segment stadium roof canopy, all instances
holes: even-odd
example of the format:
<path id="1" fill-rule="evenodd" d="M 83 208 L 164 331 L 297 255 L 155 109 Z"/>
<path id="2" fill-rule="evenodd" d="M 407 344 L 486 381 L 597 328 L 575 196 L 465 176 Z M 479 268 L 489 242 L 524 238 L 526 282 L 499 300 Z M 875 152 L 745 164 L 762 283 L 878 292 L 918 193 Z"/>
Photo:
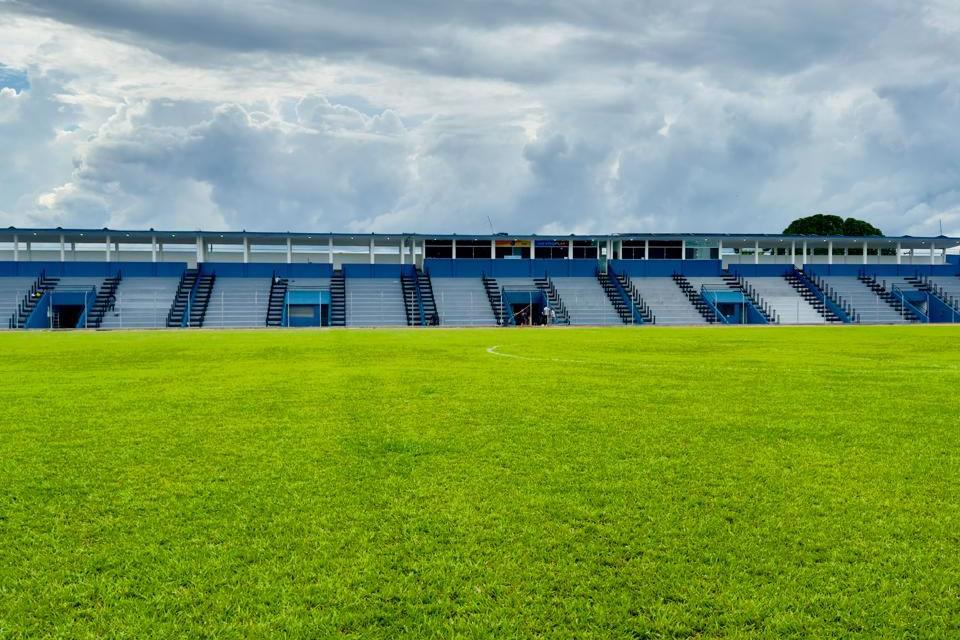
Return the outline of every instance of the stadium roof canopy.
<path id="1" fill-rule="evenodd" d="M 939 250 L 960 247 L 960 238 L 944 236 L 827 236 L 776 234 L 726 233 L 632 233 L 548 235 L 499 233 L 488 234 L 362 233 L 317 232 L 270 232 L 244 231 L 124 229 L 44 228 L 8 228 L 0 229 L 0 242 L 75 243 L 90 243 L 117 242 L 139 244 L 155 242 L 175 244 L 193 244 L 199 240 L 225 244 L 285 245 L 290 240 L 299 245 L 332 241 L 339 245 L 355 242 L 359 245 L 366 245 L 372 240 L 376 243 L 398 244 L 402 240 L 470 240 L 481 241 L 514 240 L 635 241 L 685 241 L 689 244 L 722 245 L 726 247 L 780 246 L 804 242 L 815 245 L 832 242 L 835 248 L 861 247 L 865 241 L 875 248 L 899 243 L 902 249 L 922 249 L 936 246 Z"/>

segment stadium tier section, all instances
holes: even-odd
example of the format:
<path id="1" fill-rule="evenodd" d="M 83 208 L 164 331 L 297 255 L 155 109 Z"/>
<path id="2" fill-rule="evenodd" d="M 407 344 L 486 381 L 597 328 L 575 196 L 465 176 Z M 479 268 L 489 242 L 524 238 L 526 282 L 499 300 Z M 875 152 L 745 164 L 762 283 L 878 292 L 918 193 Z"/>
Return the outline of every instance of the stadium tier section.
<path id="1" fill-rule="evenodd" d="M 960 321 L 960 239 L 947 237 L 834 237 L 751 234 L 617 234 L 590 236 L 278 233 L 86 229 L 9 229 L 0 230 L 0 329 L 137 329 L 343 327 L 619 326 L 777 324 L 898 324 Z"/>

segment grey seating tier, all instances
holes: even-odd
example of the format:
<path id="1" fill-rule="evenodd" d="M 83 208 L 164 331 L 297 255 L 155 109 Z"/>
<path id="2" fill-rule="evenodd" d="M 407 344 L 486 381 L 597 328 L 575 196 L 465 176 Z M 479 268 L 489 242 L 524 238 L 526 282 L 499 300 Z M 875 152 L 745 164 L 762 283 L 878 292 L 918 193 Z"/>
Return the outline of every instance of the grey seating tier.
<path id="1" fill-rule="evenodd" d="M 632 278 L 633 283 L 655 316 L 657 325 L 696 325 L 707 324 L 704 319 L 676 284 L 671 277 L 649 277 L 645 278 Z"/>
<path id="2" fill-rule="evenodd" d="M 753 277 L 745 280 L 769 306 L 778 317 L 780 324 L 822 324 L 826 322 L 825 318 L 791 286 L 789 282 L 781 276 L 775 277 Z"/>
<path id="3" fill-rule="evenodd" d="M 728 284 L 720 277 L 687 277 L 687 281 L 693 286 L 695 290 L 699 292 L 704 285 L 708 289 L 717 289 L 722 291 L 726 290 L 727 291 L 731 290 Z"/>
<path id="4" fill-rule="evenodd" d="M 8 322 L 21 303 L 36 279 L 28 277 L 6 277 L 0 279 L 0 330 L 9 329 Z"/>
<path id="5" fill-rule="evenodd" d="M 897 277 L 881 276 L 875 278 L 880 285 L 884 287 L 884 289 L 891 293 L 896 289 L 909 293 L 910 292 L 920 291 L 914 283 L 909 281 L 904 277 Z M 922 308 L 927 305 L 921 305 Z"/>
<path id="6" fill-rule="evenodd" d="M 588 325 L 623 325 L 622 321 L 596 277 L 558 277 L 552 279 L 559 295 L 569 314 L 571 325 L 581 326 Z"/>
<path id="7" fill-rule="evenodd" d="M 349 278 L 345 279 L 346 326 L 364 326 L 377 327 L 406 326 L 407 322 L 400 278 Z"/>
<path id="8" fill-rule="evenodd" d="M 288 280 L 288 290 L 293 289 L 324 289 L 329 290 L 330 286 L 330 278 L 296 278 Z"/>
<path id="9" fill-rule="evenodd" d="M 249 328 L 265 326 L 271 280 L 266 278 L 218 277 L 215 281 L 205 315 L 203 326 L 213 328 Z"/>
<path id="10" fill-rule="evenodd" d="M 480 278 L 432 278 L 431 282 L 441 325 L 450 326 L 494 326 L 496 323 L 490 303 Z"/>
<path id="11" fill-rule="evenodd" d="M 156 277 L 134 277 L 121 279 L 117 292 L 114 308 L 105 314 L 101 324 L 101 328 L 117 329 L 122 328 L 140 329 L 145 328 L 161 328 L 166 326 L 166 319 L 178 287 L 179 278 Z"/>
<path id="12" fill-rule="evenodd" d="M 822 279 L 837 292 L 846 302 L 850 304 L 859 316 L 860 322 L 864 324 L 893 324 L 909 322 L 883 299 L 872 291 L 866 284 L 854 276 L 827 276 Z"/>
<path id="13" fill-rule="evenodd" d="M 527 277 L 505 277 L 501 278 L 496 278 L 498 284 L 505 289 L 510 290 L 530 290 L 537 291 L 538 289 L 533 278 Z"/>
<path id="14" fill-rule="evenodd" d="M 64 277 L 59 279 L 56 290 L 87 290 L 91 288 L 98 290 L 104 279 L 103 277 Z"/>

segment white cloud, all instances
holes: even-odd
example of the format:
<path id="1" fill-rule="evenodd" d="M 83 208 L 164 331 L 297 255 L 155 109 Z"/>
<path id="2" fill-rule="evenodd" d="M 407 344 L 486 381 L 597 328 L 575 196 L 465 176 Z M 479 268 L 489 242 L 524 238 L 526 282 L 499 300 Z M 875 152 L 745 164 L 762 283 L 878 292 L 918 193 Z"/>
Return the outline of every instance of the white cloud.
<path id="1" fill-rule="evenodd" d="M 6 67 L 27 71 L 31 86 L 20 94 L 0 90 L 0 130 L 11 153 L 0 155 L 0 224 L 406 231 L 483 231 L 489 215 L 499 230 L 561 233 L 615 231 L 779 231 L 791 218 L 819 211 L 866 217 L 889 233 L 933 233 L 960 208 L 956 123 L 960 109 L 955 12 L 947 2 L 838 5 L 824 2 L 732 6 L 701 2 L 645 11 L 628 2 L 596 3 L 556 0 L 537 6 L 505 0 L 496 12 L 428 0 L 398 6 L 370 0 L 318 4 L 284 0 L 233 3 L 229 12 L 189 2 L 37 2 L 16 0 L 0 19 Z"/>

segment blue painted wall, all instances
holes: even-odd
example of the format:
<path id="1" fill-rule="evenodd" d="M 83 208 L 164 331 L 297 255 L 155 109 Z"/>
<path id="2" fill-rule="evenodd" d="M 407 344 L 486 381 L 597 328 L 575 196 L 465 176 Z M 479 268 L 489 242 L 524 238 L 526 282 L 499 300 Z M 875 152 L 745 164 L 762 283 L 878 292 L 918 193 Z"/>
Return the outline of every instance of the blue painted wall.
<path id="1" fill-rule="evenodd" d="M 425 260 L 425 266 L 432 277 L 465 277 L 478 278 L 483 274 L 495 277 L 594 277 L 598 262 L 594 259 L 565 260 L 459 259 L 431 259 Z M 121 271 L 124 277 L 179 277 L 187 267 L 185 263 L 118 262 L 54 262 L 0 261 L 0 277 L 37 277 L 42 270 L 52 277 L 110 277 Z M 201 273 L 216 273 L 218 277 L 245 277 L 268 278 L 275 274 L 288 278 L 330 278 L 334 269 L 329 263 L 301 263 L 297 264 L 275 263 L 219 263 L 209 262 L 200 264 Z M 632 277 L 668 277 L 676 272 L 689 276 L 711 277 L 721 275 L 722 265 L 719 260 L 610 260 L 615 271 L 626 273 Z M 838 275 L 855 276 L 863 270 L 876 276 L 943 275 L 960 275 L 960 256 L 948 255 L 948 264 L 932 265 L 842 265 L 808 264 L 803 267 L 809 272 L 821 275 Z M 343 268 L 347 278 L 398 278 L 403 273 L 413 273 L 413 265 L 388 265 L 346 264 Z M 772 265 L 730 264 L 729 271 L 746 276 L 779 276 L 791 269 L 791 265 Z"/>
<path id="2" fill-rule="evenodd" d="M 307 290 L 289 289 L 286 294 L 286 305 L 317 305 L 330 303 L 330 294 L 329 290 Z"/>
<path id="3" fill-rule="evenodd" d="M 305 290 L 289 289 L 286 294 L 284 309 L 284 325 L 292 327 L 313 327 L 322 326 L 322 317 L 323 305 L 328 305 L 328 314 L 329 312 L 330 294 L 329 290 Z M 310 306 L 313 311 L 312 317 L 293 317 L 288 315 L 287 311 L 290 305 Z"/>
<path id="4" fill-rule="evenodd" d="M 935 296 L 929 294 L 928 301 L 928 317 L 930 322 L 939 323 L 955 323 L 960 322 L 960 314 Z"/>
<path id="5" fill-rule="evenodd" d="M 123 277 L 179 277 L 186 270 L 186 263 L 117 262 L 22 262 L 2 261 L 0 265 L 0 277 L 37 277 L 44 270 L 49 277 L 111 277 L 122 271 Z"/>
<path id="6" fill-rule="evenodd" d="M 555 260 L 465 259 L 426 259 L 425 267 L 432 277 L 468 277 L 477 278 L 484 274 L 493 277 L 539 277 L 545 274 L 551 277 L 594 277 L 598 266 L 597 259 Z M 617 272 L 626 273 L 632 277 L 668 277 L 675 273 L 697 277 L 712 277 L 721 275 L 722 263 L 718 260 L 610 260 L 609 264 Z"/>
<path id="7" fill-rule="evenodd" d="M 598 264 L 596 259 L 557 260 L 466 259 L 426 259 L 425 267 L 432 277 L 467 277 L 478 278 L 485 274 L 492 277 L 540 277 L 545 274 L 551 277 L 594 277 Z M 718 260 L 611 260 L 610 264 L 615 271 L 624 272 L 633 277 L 668 277 L 675 273 L 699 277 L 720 276 L 722 263 Z"/>
<path id="8" fill-rule="evenodd" d="M 612 260 L 610 263 L 615 272 L 624 273 L 632 277 L 669 277 L 676 272 L 686 276 L 701 277 L 713 277 L 720 276 L 722 271 L 722 264 L 720 260 Z"/>
<path id="9" fill-rule="evenodd" d="M 413 265 L 386 264 L 387 265 L 367 264 L 346 264 L 342 267 L 345 278 L 398 278 L 402 275 L 413 275 L 415 270 Z"/>
<path id="10" fill-rule="evenodd" d="M 960 265 L 954 264 L 924 265 L 861 265 L 848 265 L 808 264 L 804 266 L 804 271 L 822 276 L 856 276 L 862 272 L 879 277 L 905 277 L 915 275 L 926 275 L 951 276 L 960 273 Z"/>
<path id="11" fill-rule="evenodd" d="M 594 277 L 598 263 L 596 259 L 578 259 L 574 260 L 558 259 L 523 260 L 507 259 L 435 259 L 431 258 L 424 261 L 425 270 L 434 278 L 462 277 L 469 278 L 479 278 L 484 274 L 490 277 L 542 277 L 546 275 L 550 277 Z"/>
<path id="12" fill-rule="evenodd" d="M 282 278 L 328 278 L 332 276 L 333 266 L 328 263 L 295 263 L 291 264 L 283 263 L 225 263 L 207 262 L 200 265 L 200 274 L 207 274 L 216 273 L 217 277 L 235 277 L 270 278 L 275 273 Z"/>
<path id="13" fill-rule="evenodd" d="M 794 265 L 788 264 L 729 264 L 728 269 L 731 274 L 739 274 L 745 277 L 779 277 L 792 271 Z"/>
<path id="14" fill-rule="evenodd" d="M 25 322 L 24 327 L 28 329 L 48 328 L 50 325 L 50 321 L 47 315 L 48 310 L 50 306 L 50 301 L 51 297 L 49 292 L 43 295 Z"/>

